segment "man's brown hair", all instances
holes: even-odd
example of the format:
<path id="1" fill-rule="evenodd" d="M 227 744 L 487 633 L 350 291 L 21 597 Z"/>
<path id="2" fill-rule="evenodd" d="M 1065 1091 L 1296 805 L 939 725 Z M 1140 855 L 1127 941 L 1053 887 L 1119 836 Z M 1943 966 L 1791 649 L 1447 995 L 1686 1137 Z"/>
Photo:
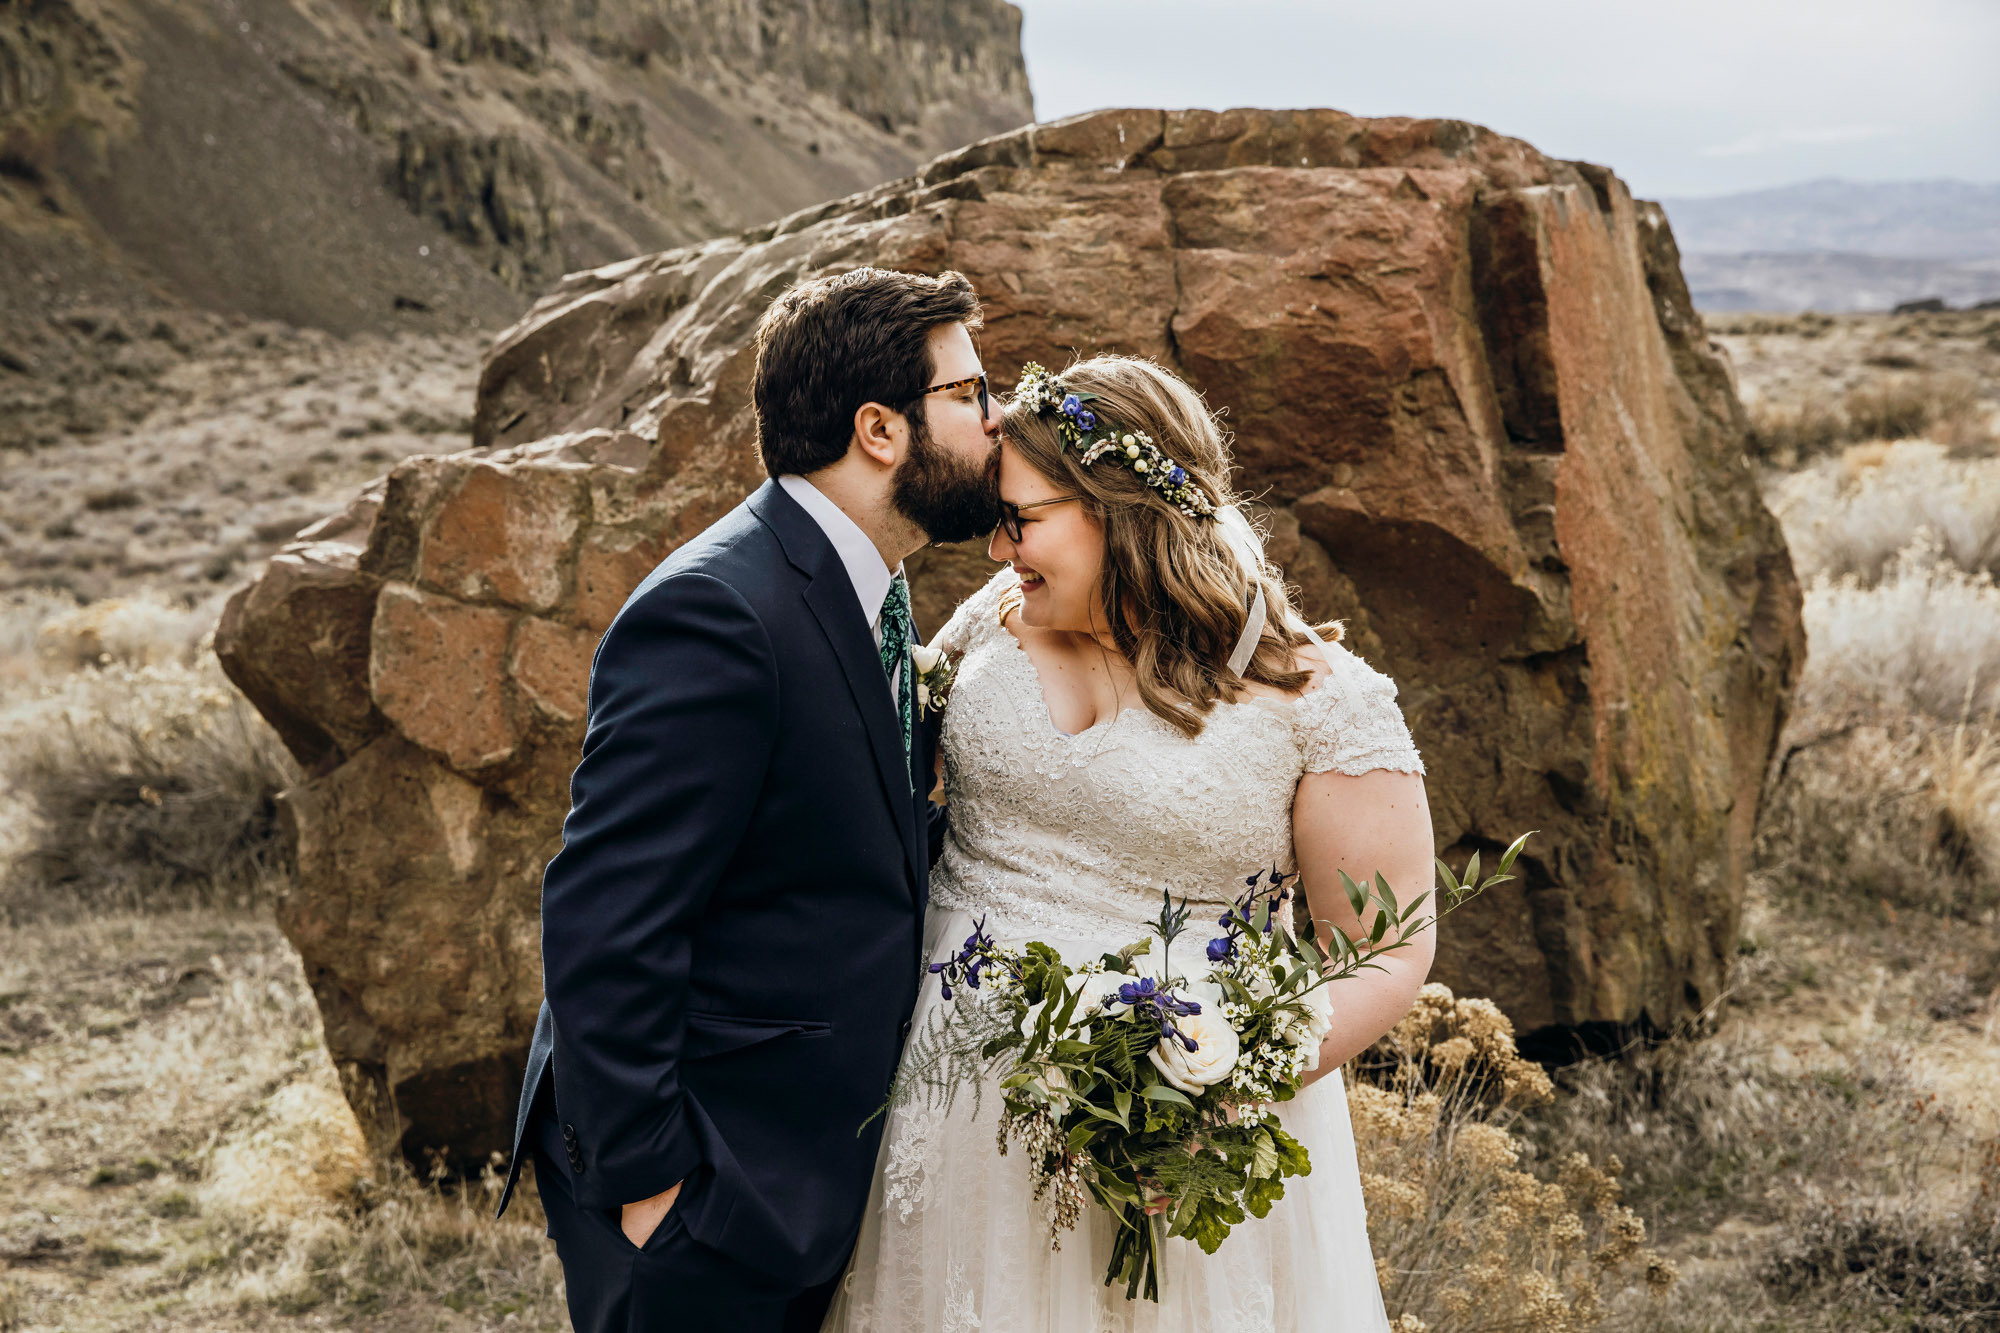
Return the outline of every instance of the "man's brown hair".
<path id="1" fill-rule="evenodd" d="M 760 454 L 770 476 L 812 473 L 839 461 L 847 451 L 857 410 L 870 401 L 904 412 L 916 429 L 923 428 L 924 392 L 935 373 L 927 339 L 932 328 L 956 322 L 978 330 L 982 311 L 969 279 L 951 270 L 932 277 L 866 267 L 800 283 L 780 295 L 765 312 L 756 331 L 757 356 L 753 392 Z"/>

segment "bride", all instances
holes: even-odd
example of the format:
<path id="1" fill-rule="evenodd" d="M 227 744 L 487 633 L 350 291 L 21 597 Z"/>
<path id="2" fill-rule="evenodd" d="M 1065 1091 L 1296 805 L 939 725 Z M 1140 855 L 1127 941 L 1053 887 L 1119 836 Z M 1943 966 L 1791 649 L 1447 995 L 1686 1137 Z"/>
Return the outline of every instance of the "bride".
<path id="1" fill-rule="evenodd" d="M 941 959 L 980 916 L 1003 945 L 1039 938 L 1081 958 L 1141 936 L 1165 889 L 1189 901 L 1194 921 L 1216 917 L 1255 870 L 1297 868 L 1320 931 L 1365 935 L 1338 886 L 1340 869 L 1363 881 L 1380 871 L 1396 889 L 1432 883 L 1432 836 L 1419 759 L 1395 702 L 1392 682 L 1305 625 L 1229 492 L 1226 441 L 1197 394 L 1171 373 L 1142 359 L 1104 355 L 1072 365 L 1059 380 L 1031 365 L 1005 414 L 1000 466 L 1002 521 L 989 552 L 1009 565 L 959 607 L 937 642 L 961 656 L 943 719 L 942 762 L 951 829 L 932 881 L 926 945 Z M 1340 1066 L 1395 1025 L 1422 986 L 1434 948 L 1429 930 L 1370 970 L 1331 987 L 1335 1019 L 1307 1088 L 1275 1112 L 1313 1161 L 1266 1217 L 1238 1225 L 1213 1257 L 1182 1238 L 1166 1242 L 1157 1306 L 1103 1283 L 1116 1223 L 1096 1208 L 1052 1250 L 1047 1213 L 1033 1197 L 1026 1153 L 997 1150 L 998 1094 L 939 1106 L 914 1097 L 892 1109 L 858 1246 L 824 1327 L 861 1333 L 1280 1333 L 1387 1329 L 1371 1253 Z M 931 978 L 912 1019 L 920 1031 L 942 999 Z"/>

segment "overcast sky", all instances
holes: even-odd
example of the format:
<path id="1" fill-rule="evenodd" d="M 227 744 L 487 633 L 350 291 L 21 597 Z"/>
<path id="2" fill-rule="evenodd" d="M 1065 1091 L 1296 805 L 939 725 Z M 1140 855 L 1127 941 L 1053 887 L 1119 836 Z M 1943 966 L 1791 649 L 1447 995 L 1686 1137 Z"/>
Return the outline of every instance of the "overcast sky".
<path id="1" fill-rule="evenodd" d="M 1856 180 L 1959 179 L 2000 182 L 2000 0 L 1386 0 L 1226 0 L 1015 0 L 1025 12 L 1023 42 L 1040 120 L 1101 107 L 1328 106 L 1360 114 L 1455 117 L 1526 139 L 1552 155 L 1607 163 L 1643 197 L 1727 193 L 1834 175 Z"/>

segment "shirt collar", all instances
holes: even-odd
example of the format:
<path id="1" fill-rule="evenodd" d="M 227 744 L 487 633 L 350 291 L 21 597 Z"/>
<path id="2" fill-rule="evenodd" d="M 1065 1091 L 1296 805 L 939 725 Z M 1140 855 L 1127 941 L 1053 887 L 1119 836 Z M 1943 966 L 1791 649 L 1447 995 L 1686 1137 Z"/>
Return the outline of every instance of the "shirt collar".
<path id="1" fill-rule="evenodd" d="M 777 478 L 778 483 L 820 527 L 842 561 L 864 615 L 872 627 L 879 621 L 883 603 L 889 592 L 894 575 L 902 572 L 901 565 L 892 573 L 887 567 L 878 548 L 862 529 L 837 505 L 823 494 L 805 476 L 786 474 Z"/>

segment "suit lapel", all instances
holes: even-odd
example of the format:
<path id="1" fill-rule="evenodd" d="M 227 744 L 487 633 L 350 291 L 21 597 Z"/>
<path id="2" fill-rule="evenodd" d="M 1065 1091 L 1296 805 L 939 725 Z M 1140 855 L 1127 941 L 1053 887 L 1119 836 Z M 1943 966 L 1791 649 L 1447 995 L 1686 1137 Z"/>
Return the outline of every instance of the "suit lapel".
<path id="1" fill-rule="evenodd" d="M 802 595 L 839 662 L 851 696 L 863 722 L 887 801 L 903 844 L 914 887 L 922 882 L 927 857 L 915 819 L 915 806 L 911 796 L 912 762 L 905 753 L 900 724 L 880 661 L 879 650 L 855 596 L 853 585 L 836 551 L 814 521 L 774 482 L 767 482 L 751 497 L 750 506 L 776 533 L 792 564 L 809 579 Z"/>

